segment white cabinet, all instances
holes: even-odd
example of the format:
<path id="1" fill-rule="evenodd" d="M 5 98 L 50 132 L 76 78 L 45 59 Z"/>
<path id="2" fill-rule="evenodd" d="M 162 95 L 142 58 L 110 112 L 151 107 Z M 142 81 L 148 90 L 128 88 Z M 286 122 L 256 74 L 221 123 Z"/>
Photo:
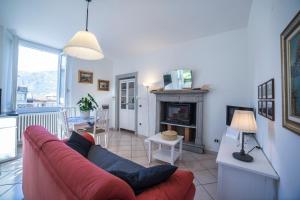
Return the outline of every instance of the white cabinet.
<path id="1" fill-rule="evenodd" d="M 226 136 L 223 136 L 217 158 L 218 168 L 218 199 L 223 200 L 248 200 L 277 199 L 277 184 L 279 180 L 279 176 L 273 168 L 267 159 L 262 150 L 255 149 L 249 154 L 254 157 L 254 161 L 250 163 L 240 161 L 233 158 L 232 153 L 240 151 L 240 147 L 237 146 L 237 142 L 233 139 Z M 246 141 L 247 141 L 245 152 L 257 145 L 256 140 L 252 137 L 247 137 Z"/>
<path id="2" fill-rule="evenodd" d="M 17 142 L 16 133 L 17 125 L 16 127 L 17 119 L 16 117 L 12 117 L 0 116 L 0 163 L 15 158 L 17 153 Z"/>

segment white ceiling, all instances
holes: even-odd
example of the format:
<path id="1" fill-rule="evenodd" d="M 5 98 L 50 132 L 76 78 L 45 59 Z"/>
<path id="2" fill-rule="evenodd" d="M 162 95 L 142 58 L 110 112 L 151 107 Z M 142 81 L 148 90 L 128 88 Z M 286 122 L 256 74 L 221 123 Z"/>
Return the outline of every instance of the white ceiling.
<path id="1" fill-rule="evenodd" d="M 248 18 L 252 0 L 93 0 L 90 6 L 90 14 L 89 31 L 94 32 L 100 41 L 103 50 L 105 55 L 111 58 L 150 52 L 171 45 L 218 33 L 240 28 L 246 27 L 248 23 Z M 0 23 L 10 29 L 14 29 L 19 36 L 26 39 L 58 48 L 62 48 L 67 41 L 80 29 L 84 29 L 86 6 L 85 0 L 0 0 Z"/>

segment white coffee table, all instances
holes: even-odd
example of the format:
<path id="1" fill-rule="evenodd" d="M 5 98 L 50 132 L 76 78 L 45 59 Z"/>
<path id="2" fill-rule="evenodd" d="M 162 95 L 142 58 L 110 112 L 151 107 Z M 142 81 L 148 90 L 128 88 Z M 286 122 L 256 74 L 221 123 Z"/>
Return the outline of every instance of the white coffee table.
<path id="1" fill-rule="evenodd" d="M 149 163 L 151 163 L 152 157 L 158 160 L 159 160 L 170 163 L 172 165 L 174 165 L 174 163 L 178 158 L 181 159 L 182 152 L 182 148 L 183 136 L 178 136 L 176 140 L 171 141 L 162 139 L 161 136 L 160 132 L 159 134 L 154 135 L 144 140 L 147 142 L 148 142 L 148 159 Z M 152 156 L 152 143 L 156 143 L 159 144 L 159 148 Z M 176 151 L 175 149 L 175 145 L 178 144 L 179 142 L 179 151 Z M 171 149 L 162 148 L 162 145 L 167 146 L 169 146 Z"/>

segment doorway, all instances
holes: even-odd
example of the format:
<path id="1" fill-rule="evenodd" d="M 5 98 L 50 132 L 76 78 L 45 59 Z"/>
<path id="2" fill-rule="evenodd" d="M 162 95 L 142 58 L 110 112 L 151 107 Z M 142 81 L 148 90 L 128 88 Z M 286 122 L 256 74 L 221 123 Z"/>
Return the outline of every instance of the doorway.
<path id="1" fill-rule="evenodd" d="M 116 96 L 115 103 L 116 111 L 115 115 L 116 115 L 115 125 L 116 128 L 121 129 L 127 130 L 136 133 L 137 131 L 137 98 L 138 94 L 137 85 L 137 71 L 136 73 L 132 73 L 119 75 L 116 76 L 116 83 L 115 88 L 116 88 L 115 92 Z"/>

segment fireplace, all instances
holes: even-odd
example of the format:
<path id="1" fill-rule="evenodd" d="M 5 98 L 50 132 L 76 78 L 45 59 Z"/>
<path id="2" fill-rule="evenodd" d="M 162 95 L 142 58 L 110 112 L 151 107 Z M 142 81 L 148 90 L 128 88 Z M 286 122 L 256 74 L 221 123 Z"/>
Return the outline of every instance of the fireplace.
<path id="1" fill-rule="evenodd" d="M 199 153 L 204 152 L 204 146 L 202 141 L 203 129 L 203 104 L 204 96 L 207 91 L 187 90 L 176 90 L 174 91 L 157 91 L 153 92 L 156 96 L 156 133 L 168 130 L 174 130 L 180 135 L 184 136 L 183 149 Z"/>

